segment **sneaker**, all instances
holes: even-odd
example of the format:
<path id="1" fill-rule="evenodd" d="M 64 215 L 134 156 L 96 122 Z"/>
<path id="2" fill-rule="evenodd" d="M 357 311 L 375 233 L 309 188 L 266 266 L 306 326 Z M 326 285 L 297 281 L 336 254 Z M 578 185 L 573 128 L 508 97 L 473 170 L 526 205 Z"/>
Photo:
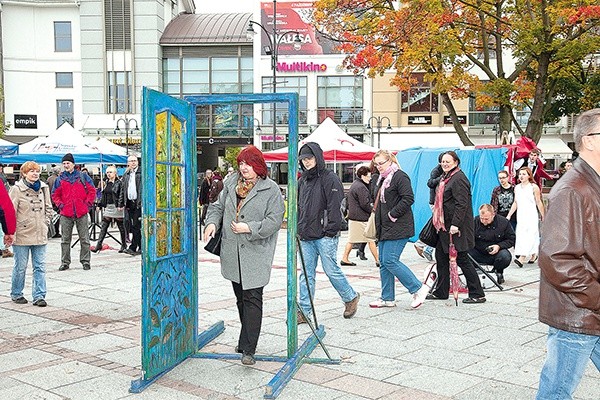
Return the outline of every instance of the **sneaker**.
<path id="1" fill-rule="evenodd" d="M 41 307 L 45 307 L 47 306 L 47 302 L 43 299 L 38 299 L 33 302 L 34 307 L 35 306 Z"/>
<path id="2" fill-rule="evenodd" d="M 21 296 L 21 297 L 11 300 L 17 304 L 24 304 L 28 303 L 27 299 Z"/>
<path id="3" fill-rule="evenodd" d="M 435 249 L 433 247 L 427 246 L 426 246 L 422 252 L 423 257 L 429 262 L 434 262 L 434 260 L 433 253 Z"/>
<path id="4" fill-rule="evenodd" d="M 348 302 L 345 303 L 345 309 L 343 315 L 343 317 L 347 319 L 351 318 L 356 314 L 360 297 L 360 293 L 357 293 L 356 297 L 352 300 Z"/>
<path id="5" fill-rule="evenodd" d="M 58 269 L 59 271 L 63 271 L 69 269 L 69 265 L 61 265 Z"/>
<path id="6" fill-rule="evenodd" d="M 241 363 L 245 365 L 254 365 L 256 362 L 253 354 L 247 353 L 244 352 L 241 358 Z"/>
<path id="7" fill-rule="evenodd" d="M 428 294 L 430 289 L 427 285 L 423 284 L 422 284 L 421 288 L 416 292 L 413 295 L 413 299 L 411 303 L 411 307 L 413 308 L 417 308 L 423 304 Z"/>
<path id="8" fill-rule="evenodd" d="M 395 301 L 385 301 L 380 298 L 375 301 L 369 303 L 369 307 L 374 308 L 380 308 L 391 307 L 395 307 L 396 305 Z"/>

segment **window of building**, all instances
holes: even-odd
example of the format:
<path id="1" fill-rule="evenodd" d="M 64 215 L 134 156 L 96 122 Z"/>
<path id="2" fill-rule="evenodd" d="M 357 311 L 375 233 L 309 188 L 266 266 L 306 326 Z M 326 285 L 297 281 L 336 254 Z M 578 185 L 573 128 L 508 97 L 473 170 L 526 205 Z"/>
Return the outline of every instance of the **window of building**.
<path id="1" fill-rule="evenodd" d="M 131 26 L 130 3 L 131 0 L 104 0 L 105 36 L 105 42 L 106 50 L 131 50 Z"/>
<path id="2" fill-rule="evenodd" d="M 363 78 L 356 76 L 322 76 L 318 78 L 318 123 L 321 123 L 328 117 L 332 118 L 336 123 L 341 124 L 362 125 L 363 121 Z"/>
<path id="3" fill-rule="evenodd" d="M 432 93 L 431 87 L 431 83 L 423 81 L 424 74 L 419 73 L 412 76 L 418 81 L 410 88 L 409 92 L 403 91 L 401 94 L 401 103 L 402 101 L 401 110 L 402 112 L 423 113 L 439 112 L 439 102 L 438 95 Z"/>
<path id="4" fill-rule="evenodd" d="M 72 43 L 71 22 L 54 22 L 54 36 L 55 52 L 72 52 Z"/>
<path id="5" fill-rule="evenodd" d="M 64 122 L 68 122 L 72 127 L 74 124 L 74 117 L 73 100 L 72 99 L 68 100 L 57 100 L 56 105 L 57 103 L 57 127 L 60 127 Z"/>
<path id="6" fill-rule="evenodd" d="M 212 56 L 210 57 L 195 57 L 167 58 L 163 59 L 163 89 L 166 94 L 180 97 L 191 95 L 225 93 L 253 93 L 253 66 L 251 57 L 228 57 Z M 202 106 L 197 108 L 197 136 L 205 138 L 209 137 L 230 138 L 253 138 L 255 123 L 253 115 L 253 105 L 220 105 Z"/>
<path id="7" fill-rule="evenodd" d="M 278 76 L 276 91 L 278 93 L 297 93 L 299 97 L 298 105 L 299 113 L 299 124 L 307 124 L 307 77 Z M 287 124 L 289 120 L 288 103 L 277 103 L 275 108 L 276 112 L 276 125 Z M 273 103 L 265 103 L 262 107 L 262 125 L 273 125 Z M 272 85 L 273 77 L 262 77 L 262 93 L 273 93 Z"/>
<path id="8" fill-rule="evenodd" d="M 499 111 L 498 107 L 489 107 L 477 106 L 475 97 L 469 97 L 469 126 L 489 125 L 493 125 L 498 124 L 499 120 Z"/>
<path id="9" fill-rule="evenodd" d="M 240 138 L 246 138 L 251 139 L 254 134 L 253 104 L 228 104 L 222 105 L 216 104 L 214 105 L 198 106 L 196 111 L 197 129 L 197 137 Z"/>
<path id="10" fill-rule="evenodd" d="M 108 112 L 112 114 L 118 113 L 116 114 L 132 113 L 133 108 L 132 105 L 132 94 L 131 73 L 127 71 L 108 71 L 108 80 L 109 84 L 108 89 Z"/>
<path id="11" fill-rule="evenodd" d="M 71 72 L 58 72 L 55 74 L 56 80 L 56 87 L 59 88 L 72 88 L 73 86 L 73 73 Z"/>

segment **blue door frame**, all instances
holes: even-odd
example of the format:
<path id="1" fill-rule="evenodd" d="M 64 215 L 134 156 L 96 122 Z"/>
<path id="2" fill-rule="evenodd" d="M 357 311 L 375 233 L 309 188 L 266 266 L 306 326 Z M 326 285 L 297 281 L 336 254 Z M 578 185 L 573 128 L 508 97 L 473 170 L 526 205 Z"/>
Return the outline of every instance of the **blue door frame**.
<path id="1" fill-rule="evenodd" d="M 197 311 L 198 307 L 197 264 L 198 246 L 196 210 L 197 188 L 195 109 L 201 105 L 225 104 L 288 103 L 289 149 L 287 251 L 287 357 L 264 356 L 256 355 L 256 360 L 285 362 L 283 366 L 266 387 L 265 398 L 275 398 L 304 362 L 338 364 L 340 360 L 308 358 L 310 354 L 325 335 L 324 327 L 320 325 L 299 348 L 296 310 L 297 288 L 297 245 L 298 103 L 298 95 L 294 93 L 236 94 L 187 96 L 183 101 L 144 87 L 143 94 L 142 135 L 143 147 L 142 158 L 143 194 L 142 217 L 143 227 L 142 290 L 142 377 L 132 382 L 130 390 L 136 394 L 188 357 L 203 358 L 238 359 L 242 355 L 206 353 L 199 351 L 207 344 L 224 331 L 224 324 L 221 320 L 199 335 L 194 334 L 198 329 Z"/>

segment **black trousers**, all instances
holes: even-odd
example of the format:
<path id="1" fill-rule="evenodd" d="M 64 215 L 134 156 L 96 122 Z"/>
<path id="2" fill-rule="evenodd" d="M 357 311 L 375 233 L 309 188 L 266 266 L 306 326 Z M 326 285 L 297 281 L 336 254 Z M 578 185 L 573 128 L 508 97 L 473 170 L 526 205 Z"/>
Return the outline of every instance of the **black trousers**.
<path id="1" fill-rule="evenodd" d="M 132 240 L 129 249 L 132 251 L 141 251 L 141 208 L 136 208 L 136 202 L 128 200 L 127 203 L 127 214 L 129 221 L 131 231 L 132 235 Z"/>
<path id="2" fill-rule="evenodd" d="M 489 253 L 484 253 L 475 248 L 468 251 L 468 253 L 472 256 L 474 260 L 481 264 L 489 265 L 493 265 L 494 271 L 498 273 L 502 273 L 510 264 L 512 260 L 511 253 L 506 249 L 502 249 L 494 255 L 490 255 Z"/>
<path id="3" fill-rule="evenodd" d="M 238 347 L 240 351 L 251 354 L 255 354 L 258 341 L 261 329 L 262 319 L 263 291 L 263 287 L 245 290 L 242 289 L 242 285 L 232 281 L 233 288 L 236 298 L 236 304 L 238 309 L 241 325 L 241 329 L 238 342 Z"/>
<path id="4" fill-rule="evenodd" d="M 449 254 L 444 252 L 441 246 L 441 241 L 438 241 L 438 245 L 436 247 L 435 256 L 437 265 L 438 281 L 436 290 L 432 294 L 439 298 L 445 299 L 449 298 L 450 276 L 449 269 L 450 265 L 449 258 Z M 468 252 L 458 252 L 457 259 L 458 266 L 462 271 L 466 281 L 469 292 L 469 297 L 476 298 L 485 297 L 478 275 L 475 268 L 468 257 Z"/>

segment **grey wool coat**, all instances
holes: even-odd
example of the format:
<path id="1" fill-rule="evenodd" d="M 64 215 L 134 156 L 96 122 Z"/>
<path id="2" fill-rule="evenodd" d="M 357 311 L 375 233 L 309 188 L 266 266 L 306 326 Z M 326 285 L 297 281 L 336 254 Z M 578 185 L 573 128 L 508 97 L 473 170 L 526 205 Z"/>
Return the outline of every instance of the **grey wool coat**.
<path id="1" fill-rule="evenodd" d="M 221 249 L 221 271 L 224 278 L 237 283 L 241 283 L 243 290 L 257 288 L 266 286 L 269 282 L 278 233 L 282 224 L 284 212 L 284 202 L 278 185 L 270 179 L 259 179 L 247 196 L 240 209 L 237 221 L 247 223 L 252 233 L 235 234 L 230 227 L 231 223 L 236 219 L 237 199 L 235 188 L 240 176 L 236 173 L 224 182 L 224 187 L 216 202 L 210 204 L 207 212 L 206 226 L 212 223 L 218 229 L 221 225 L 221 217 L 223 225 Z"/>

